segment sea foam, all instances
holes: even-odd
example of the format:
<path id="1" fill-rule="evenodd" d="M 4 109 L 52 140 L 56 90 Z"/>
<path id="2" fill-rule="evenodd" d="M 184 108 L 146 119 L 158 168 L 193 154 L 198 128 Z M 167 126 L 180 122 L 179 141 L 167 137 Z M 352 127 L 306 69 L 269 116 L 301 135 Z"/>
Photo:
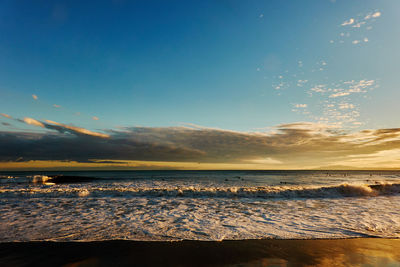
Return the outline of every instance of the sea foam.
<path id="1" fill-rule="evenodd" d="M 62 177 L 59 172 L 39 177 L 37 173 L 5 173 L 1 179 L 0 188 L 0 242 L 44 240 L 59 241 L 81 241 L 122 239 L 133 240 L 210 240 L 276 238 L 285 239 L 376 237 L 400 238 L 400 172 L 382 173 L 366 173 L 356 172 L 351 176 L 343 172 L 294 172 L 271 174 L 260 172 L 209 172 L 205 173 L 191 172 L 141 172 L 67 173 Z M 46 177 L 59 177 L 50 180 Z"/>
<path id="2" fill-rule="evenodd" d="M 122 186 L 123 185 L 115 186 L 88 185 L 84 188 L 73 186 L 53 186 L 41 187 L 19 188 L 6 188 L 0 189 L 0 197 L 42 197 L 51 196 L 68 197 L 81 196 L 104 197 L 179 197 L 200 198 L 204 197 L 223 198 L 256 198 L 273 199 L 320 198 L 362 197 L 373 197 L 400 194 L 400 184 L 382 183 L 376 184 L 341 184 L 329 186 L 268 186 L 226 187 L 174 186 L 154 187 L 130 185 Z"/>

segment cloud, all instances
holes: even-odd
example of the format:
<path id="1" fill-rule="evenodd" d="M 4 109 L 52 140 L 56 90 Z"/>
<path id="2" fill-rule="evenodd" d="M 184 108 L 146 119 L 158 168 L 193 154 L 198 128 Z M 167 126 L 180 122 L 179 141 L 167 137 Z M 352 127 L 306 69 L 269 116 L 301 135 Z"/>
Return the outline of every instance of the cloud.
<path id="1" fill-rule="evenodd" d="M 374 85 L 375 81 L 373 80 L 361 80 L 357 82 L 353 80 L 351 81 L 344 82 L 344 84 L 348 84 L 349 85 L 349 89 L 348 92 L 353 93 L 365 93 L 367 92 L 365 89 Z"/>
<path id="2" fill-rule="evenodd" d="M 302 87 L 304 84 L 308 82 L 308 80 L 301 80 L 301 79 L 297 81 L 297 85 L 298 87 Z"/>
<path id="3" fill-rule="evenodd" d="M 311 88 L 311 91 L 318 93 L 325 93 L 327 91 L 326 86 L 327 85 L 321 84 L 319 85 L 315 85 L 315 86 Z"/>
<path id="4" fill-rule="evenodd" d="M 340 103 L 339 105 L 339 109 L 353 109 L 356 107 L 352 104 L 348 103 Z"/>
<path id="5" fill-rule="evenodd" d="M 297 123 L 281 124 L 275 127 L 279 130 L 278 131 L 291 129 L 289 130 L 303 130 L 307 131 L 311 133 L 329 133 L 330 130 L 338 128 L 337 126 L 328 124 L 311 122 L 295 122 Z"/>
<path id="6" fill-rule="evenodd" d="M 46 120 L 47 124 L 46 123 L 45 127 L 50 129 L 54 129 L 61 132 L 68 131 L 77 134 L 89 135 L 91 136 L 104 138 L 108 138 L 111 137 L 107 134 L 100 133 L 91 131 L 84 128 L 68 125 L 56 122 L 50 120 Z"/>
<path id="7" fill-rule="evenodd" d="M 340 161 L 340 164 L 344 164 L 347 166 L 358 168 L 371 168 L 371 166 L 378 165 L 382 168 L 394 168 L 392 167 L 400 164 L 400 149 L 399 148 L 395 149 L 384 150 L 365 155 L 351 155 L 347 156 L 344 160 Z M 338 163 L 334 162 L 331 164 L 334 165 Z"/>
<path id="8" fill-rule="evenodd" d="M 328 97 L 331 98 L 333 98 L 345 96 L 350 95 L 350 93 L 348 92 L 340 92 L 338 93 L 332 94 Z"/>
<path id="9" fill-rule="evenodd" d="M 344 21 L 341 25 L 341 26 L 345 26 L 353 24 L 355 21 L 353 18 L 351 18 L 347 21 Z"/>
<path id="10" fill-rule="evenodd" d="M 299 108 L 306 108 L 307 106 L 307 104 L 294 104 L 294 107 Z"/>
<path id="11" fill-rule="evenodd" d="M 57 108 L 61 108 L 61 106 L 56 104 L 54 104 L 53 107 Z"/>
<path id="12" fill-rule="evenodd" d="M 378 11 L 378 12 L 373 13 L 372 16 L 374 18 L 380 17 L 381 16 L 381 12 Z"/>
<path id="13" fill-rule="evenodd" d="M 354 44 L 361 44 L 364 39 L 364 43 L 368 42 L 368 38 L 364 35 L 367 33 L 363 30 L 364 26 L 367 31 L 372 29 L 372 25 L 381 15 L 381 11 L 375 11 L 367 14 L 360 14 L 342 23 L 341 26 L 346 26 L 344 29 L 345 33 L 342 29 L 337 40 L 332 40 L 329 42 L 333 43 L 337 42 L 340 43 L 344 43 L 350 41 Z M 351 35 L 355 36 L 359 39 L 352 41 L 347 38 Z M 346 27 L 350 25 L 351 27 Z"/>
<path id="14" fill-rule="evenodd" d="M 250 163 L 263 164 L 271 164 L 275 165 L 278 164 L 282 164 L 284 163 L 278 160 L 273 159 L 269 157 L 266 158 L 263 158 L 251 160 L 249 160 Z"/>
<path id="15" fill-rule="evenodd" d="M 359 80 L 341 80 L 328 83 L 328 76 L 325 76 L 323 80 L 318 77 L 311 80 L 307 78 L 310 74 L 319 70 L 324 70 L 329 71 L 329 63 L 325 58 L 321 58 L 315 62 L 311 68 L 305 68 L 302 61 L 296 60 L 295 62 L 299 63 L 297 67 L 294 71 L 287 70 L 283 72 L 277 73 L 273 76 L 272 88 L 278 90 L 277 94 L 280 95 L 282 90 L 292 90 L 295 88 L 301 92 L 304 87 L 305 93 L 314 98 L 312 101 L 307 101 L 305 98 L 303 103 L 295 104 L 292 103 L 292 107 L 291 111 L 302 115 L 308 120 L 321 123 L 327 123 L 353 129 L 362 125 L 357 121 L 360 116 L 360 100 L 366 98 L 366 95 L 361 98 L 355 94 L 364 94 L 378 87 L 375 81 L 371 79 Z M 360 42 L 369 42 L 368 38 L 364 37 Z M 351 34 L 343 32 L 343 37 L 346 38 Z M 338 105 L 345 102 L 349 105 Z"/>
<path id="16" fill-rule="evenodd" d="M 83 135 L 103 138 L 107 138 L 111 137 L 107 134 L 91 131 L 87 129 L 70 125 L 68 125 L 52 121 L 51 120 L 39 121 L 35 119 L 27 117 L 21 120 L 21 119 L 12 118 L 12 117 L 6 114 L 1 113 L 0 116 L 1 115 L 7 118 L 20 122 L 39 127 L 57 131 L 60 133 L 70 133 L 76 135 Z"/>
<path id="17" fill-rule="evenodd" d="M 98 119 L 99 121 L 99 118 L 95 116 L 93 116 L 92 119 L 97 121 Z"/>
<path id="18" fill-rule="evenodd" d="M 32 97 L 34 100 L 38 100 L 38 96 L 34 94 L 33 93 Z"/>
<path id="19" fill-rule="evenodd" d="M 373 18 L 377 18 L 381 16 L 381 12 L 377 11 L 376 12 L 367 14 L 364 18 L 366 20 Z"/>
<path id="20" fill-rule="evenodd" d="M 353 25 L 352 27 L 355 28 L 359 28 L 363 25 L 367 23 L 364 21 L 360 21 L 362 22 L 359 22 Z"/>
<path id="21" fill-rule="evenodd" d="M 0 132 L 0 161 L 14 161 L 18 158 L 22 157 L 24 161 L 35 160 L 56 160 L 65 161 L 94 162 L 98 159 L 117 160 L 156 160 L 169 161 L 169 159 L 184 161 L 194 160 L 203 152 L 192 149 L 181 148 L 170 144 L 162 144 L 155 142 L 150 142 L 135 140 L 135 137 L 124 133 L 115 134 L 113 139 L 105 138 L 99 138 L 89 135 L 70 135 L 47 133 L 37 134 Z"/>
<path id="22" fill-rule="evenodd" d="M 40 127 L 45 128 L 45 125 L 41 122 L 31 118 L 26 117 L 22 120 L 26 123 L 30 125 L 32 125 Z"/>
<path id="23" fill-rule="evenodd" d="M 67 135 L 59 133 L 36 133 L 0 132 L 0 161 L 33 160 L 48 160 L 92 162 L 129 160 L 173 162 L 223 163 L 238 164 L 251 162 L 255 164 L 283 164 L 288 168 L 311 168 L 348 160 L 349 156 L 362 157 L 386 150 L 400 149 L 400 129 L 383 129 L 363 131 L 347 134 L 330 125 L 306 122 L 277 125 L 273 132 L 259 133 L 250 133 L 204 128 L 178 127 L 136 127 L 126 128 L 121 131 L 109 130 L 110 138 L 97 138 L 91 135 Z"/>
<path id="24" fill-rule="evenodd" d="M 314 121 L 339 125 L 342 127 L 354 128 L 360 126 L 362 123 L 356 121 L 360 114 L 358 102 L 360 101 L 360 97 L 356 94 L 366 94 L 370 91 L 379 87 L 375 80 L 369 79 L 364 79 L 362 80 L 351 80 L 335 82 L 328 84 L 319 84 L 311 85 L 307 93 L 310 97 L 318 97 L 319 101 L 317 105 L 314 104 L 315 102 L 308 104 L 308 111 L 312 114 L 308 117 Z"/>
<path id="25" fill-rule="evenodd" d="M 10 118 L 13 118 L 9 115 L 4 113 L 0 113 L 0 115 L 6 118 L 12 119 Z"/>

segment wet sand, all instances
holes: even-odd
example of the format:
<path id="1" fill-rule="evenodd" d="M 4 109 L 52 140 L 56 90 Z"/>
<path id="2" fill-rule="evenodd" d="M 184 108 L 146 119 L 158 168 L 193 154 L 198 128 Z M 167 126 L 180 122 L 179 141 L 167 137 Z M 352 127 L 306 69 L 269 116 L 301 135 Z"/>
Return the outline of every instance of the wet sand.
<path id="1" fill-rule="evenodd" d="M 314 240 L 256 240 L 212 242 L 204 241 L 154 242 L 126 241 L 77 242 L 36 242 L 0 243 L 0 266 L 362 266 L 400 266 L 400 239 L 362 238 L 354 239 Z"/>

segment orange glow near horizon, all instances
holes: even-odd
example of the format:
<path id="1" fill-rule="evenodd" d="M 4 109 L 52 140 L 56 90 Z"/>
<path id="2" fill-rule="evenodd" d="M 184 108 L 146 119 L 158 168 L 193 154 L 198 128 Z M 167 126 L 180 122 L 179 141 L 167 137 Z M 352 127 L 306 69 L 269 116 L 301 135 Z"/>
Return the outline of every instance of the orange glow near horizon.
<path id="1" fill-rule="evenodd" d="M 56 161 L 37 161 L 15 162 L 0 162 L 0 171 L 27 170 L 169 170 L 167 169 L 174 170 L 303 170 L 313 169 L 336 170 L 354 170 L 358 169 L 373 170 L 398 170 L 399 168 L 395 164 L 385 165 L 380 164 L 374 165 L 369 165 L 361 166 L 364 168 L 357 168 L 354 166 L 338 165 L 330 166 L 318 166 L 306 167 L 298 165 L 273 164 L 253 163 L 238 163 L 234 164 L 228 163 L 209 163 L 187 162 L 173 162 L 151 161 L 136 161 L 122 160 L 113 162 L 112 160 L 100 160 L 96 162 Z M 107 161 L 107 163 L 102 163 L 102 161 Z"/>

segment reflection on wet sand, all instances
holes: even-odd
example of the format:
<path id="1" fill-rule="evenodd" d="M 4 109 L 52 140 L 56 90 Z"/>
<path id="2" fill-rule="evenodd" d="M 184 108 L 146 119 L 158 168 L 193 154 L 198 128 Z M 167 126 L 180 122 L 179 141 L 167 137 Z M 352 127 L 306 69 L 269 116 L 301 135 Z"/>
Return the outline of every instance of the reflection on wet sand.
<path id="1" fill-rule="evenodd" d="M 107 266 L 111 265 L 166 266 L 193 266 L 216 265 L 263 266 L 400 266 L 400 239 L 359 238 L 361 239 L 311 240 L 255 240 L 211 242 L 197 241 L 163 242 L 108 241 L 96 242 L 38 242 L 16 243 L 0 243 L 0 266 L 22 266 L 26 265 L 55 266 L 65 265 L 70 266 Z"/>

